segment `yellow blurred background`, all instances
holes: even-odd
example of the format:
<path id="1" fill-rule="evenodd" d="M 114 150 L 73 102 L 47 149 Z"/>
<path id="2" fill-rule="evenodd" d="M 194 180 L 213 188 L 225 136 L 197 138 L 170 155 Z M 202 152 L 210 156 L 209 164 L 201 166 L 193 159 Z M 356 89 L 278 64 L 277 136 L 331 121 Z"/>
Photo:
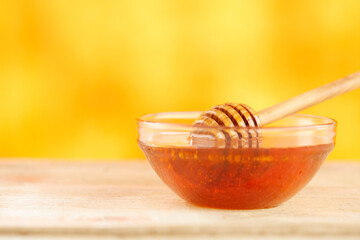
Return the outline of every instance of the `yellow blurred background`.
<path id="1" fill-rule="evenodd" d="M 90 158 L 98 159 L 144 158 L 137 146 L 135 118 L 143 114 L 166 111 L 206 110 L 213 105 L 230 101 L 246 103 L 259 110 L 307 90 L 337 79 L 360 69 L 360 1 L 347 0 L 257 1 L 211 1 L 165 0 L 161 1 L 83 0 L 1 0 L 0 5 L 0 157 L 13 157 Z M 337 145 L 330 159 L 360 159 L 360 89 L 308 109 L 303 112 L 338 119 Z"/>

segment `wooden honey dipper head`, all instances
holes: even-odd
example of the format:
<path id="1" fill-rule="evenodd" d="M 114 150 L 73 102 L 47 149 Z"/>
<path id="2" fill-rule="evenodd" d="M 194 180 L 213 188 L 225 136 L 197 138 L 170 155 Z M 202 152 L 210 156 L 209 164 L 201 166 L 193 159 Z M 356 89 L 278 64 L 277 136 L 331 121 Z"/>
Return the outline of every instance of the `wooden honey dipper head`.
<path id="1" fill-rule="evenodd" d="M 194 127 L 190 134 L 190 145 L 197 147 L 229 147 L 233 148 L 246 147 L 259 147 L 261 138 L 256 128 L 266 125 L 289 115 L 297 112 L 333 97 L 337 96 L 360 87 L 360 71 L 346 77 L 314 89 L 289 99 L 278 104 L 257 112 L 247 105 L 243 104 L 229 103 L 215 106 L 208 110 L 202 113 L 193 125 Z"/>
<path id="2" fill-rule="evenodd" d="M 202 113 L 192 126 L 199 127 L 194 129 L 191 133 L 190 137 L 192 146 L 205 147 L 229 147 L 233 148 L 246 147 L 258 147 L 259 143 L 259 135 L 254 129 L 248 130 L 236 128 L 237 127 L 248 127 L 253 128 L 262 126 L 261 125 L 260 121 L 255 111 L 249 106 L 245 104 L 229 103 L 215 106 L 208 110 Z M 206 127 L 230 127 L 226 129 L 210 128 L 203 128 Z"/>

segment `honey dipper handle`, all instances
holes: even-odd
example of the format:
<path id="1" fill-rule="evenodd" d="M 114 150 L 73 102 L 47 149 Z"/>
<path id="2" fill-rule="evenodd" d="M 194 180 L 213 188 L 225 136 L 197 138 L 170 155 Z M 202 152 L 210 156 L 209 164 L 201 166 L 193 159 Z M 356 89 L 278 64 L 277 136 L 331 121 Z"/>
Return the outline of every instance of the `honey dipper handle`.
<path id="1" fill-rule="evenodd" d="M 270 107 L 260 111 L 257 114 L 260 120 L 262 126 L 270 123 L 287 116 L 324 101 L 328 99 L 342 94 L 360 87 L 360 72 L 357 72 L 346 77 L 314 89 L 289 99 L 276 105 Z"/>

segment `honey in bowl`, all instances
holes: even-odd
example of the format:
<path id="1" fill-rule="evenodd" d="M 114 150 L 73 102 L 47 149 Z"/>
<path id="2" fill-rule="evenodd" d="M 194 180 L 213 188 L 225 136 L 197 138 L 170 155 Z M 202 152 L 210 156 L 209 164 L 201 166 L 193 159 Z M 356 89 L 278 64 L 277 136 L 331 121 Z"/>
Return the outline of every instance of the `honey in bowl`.
<path id="1" fill-rule="evenodd" d="M 262 143 L 253 147 L 235 148 L 226 145 L 222 147 L 201 147 L 191 146 L 189 142 L 189 134 L 194 130 L 190 123 L 199 116 L 199 112 L 192 113 L 167 113 L 144 116 L 138 122 L 139 137 L 138 144 L 158 176 L 178 195 L 185 200 L 193 204 L 205 207 L 229 209 L 253 209 L 275 207 L 292 197 L 309 182 L 334 147 L 335 139 L 336 123 L 331 119 L 305 115 L 293 115 L 282 120 L 271 126 L 256 129 Z"/>
<path id="2" fill-rule="evenodd" d="M 211 149 L 186 147 L 170 147 L 150 146 L 139 141 L 140 147 L 152 166 L 160 177 L 174 192 L 187 201 L 196 205 L 207 207 L 230 209 L 251 209 L 275 207 L 291 197 L 307 184 L 314 175 L 333 148 L 335 144 L 327 144 L 305 147 L 264 149 L 260 148 L 234 148 L 230 149 L 212 148 Z"/>

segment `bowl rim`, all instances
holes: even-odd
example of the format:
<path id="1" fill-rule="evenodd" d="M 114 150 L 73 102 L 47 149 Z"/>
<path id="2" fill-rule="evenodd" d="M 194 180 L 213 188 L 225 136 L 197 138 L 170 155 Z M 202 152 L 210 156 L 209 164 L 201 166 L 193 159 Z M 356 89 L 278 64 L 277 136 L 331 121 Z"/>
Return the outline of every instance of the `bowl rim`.
<path id="1" fill-rule="evenodd" d="M 318 124 L 303 125 L 295 126 L 281 126 L 259 127 L 244 127 L 238 126 L 234 127 L 216 126 L 202 126 L 200 127 L 196 126 L 196 128 L 202 128 L 206 129 L 211 128 L 227 130 L 231 129 L 248 130 L 262 130 L 260 131 L 267 130 L 277 130 L 281 131 L 288 130 L 303 130 L 320 129 L 332 127 L 337 127 L 337 121 L 332 118 L 313 115 L 307 114 L 301 114 L 295 113 L 297 114 L 292 114 L 287 117 L 293 116 L 298 117 L 319 119 L 327 121 L 326 123 Z M 199 113 L 199 116 L 203 111 L 180 111 L 178 112 L 163 112 L 147 114 L 141 116 L 136 118 L 137 124 L 141 123 L 159 126 L 160 125 L 169 127 L 184 127 L 189 128 L 195 127 L 191 124 L 181 123 L 174 123 L 154 121 L 146 119 L 153 116 L 164 115 L 177 115 L 181 113 L 184 114 L 192 114 Z"/>

